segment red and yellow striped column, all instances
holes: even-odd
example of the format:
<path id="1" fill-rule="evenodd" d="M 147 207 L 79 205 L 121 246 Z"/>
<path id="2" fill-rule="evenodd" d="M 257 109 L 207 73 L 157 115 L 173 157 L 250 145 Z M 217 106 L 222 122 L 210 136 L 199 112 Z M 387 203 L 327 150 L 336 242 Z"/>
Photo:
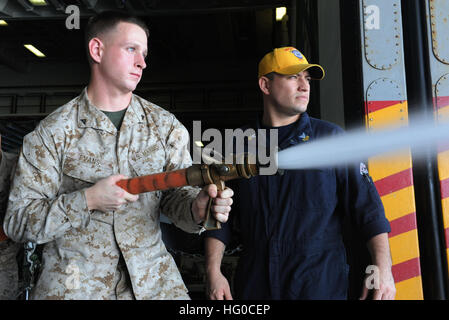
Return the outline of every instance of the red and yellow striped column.
<path id="1" fill-rule="evenodd" d="M 369 159 L 368 164 L 370 174 L 381 197 L 391 228 L 389 239 L 393 265 L 393 274 L 397 291 L 396 300 L 419 300 L 423 299 L 420 263 L 419 259 L 420 255 L 419 250 L 416 215 L 412 168 L 412 159 L 410 149 L 406 147 L 402 150 L 391 153 L 379 155 Z M 368 130 L 379 130 L 386 126 L 402 126 L 408 124 L 408 114 L 407 101 L 366 101 L 366 121 Z"/>
<path id="2" fill-rule="evenodd" d="M 446 143 L 441 143 L 438 147 L 438 154 L 437 158 L 438 162 L 438 171 L 440 183 L 441 200 L 442 208 L 443 225 L 445 233 L 446 254 L 449 262 L 449 141 L 445 142 Z M 449 99 L 448 95 L 443 97 L 439 97 L 434 100 L 435 111 L 438 121 L 449 121 Z"/>

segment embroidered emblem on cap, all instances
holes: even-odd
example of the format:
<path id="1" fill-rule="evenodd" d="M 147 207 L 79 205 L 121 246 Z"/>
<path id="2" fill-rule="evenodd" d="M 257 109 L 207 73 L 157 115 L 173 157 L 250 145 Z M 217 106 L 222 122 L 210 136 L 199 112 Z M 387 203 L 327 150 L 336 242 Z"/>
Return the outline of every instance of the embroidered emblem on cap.
<path id="1" fill-rule="evenodd" d="M 292 50 L 294 51 L 291 51 L 295 56 L 301 60 L 303 59 L 303 55 L 297 50 Z"/>

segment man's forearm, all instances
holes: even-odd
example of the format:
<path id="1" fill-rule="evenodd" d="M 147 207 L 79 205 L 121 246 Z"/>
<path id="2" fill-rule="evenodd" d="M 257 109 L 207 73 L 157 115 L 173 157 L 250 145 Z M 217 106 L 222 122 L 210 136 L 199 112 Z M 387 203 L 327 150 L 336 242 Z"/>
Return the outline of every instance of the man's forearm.
<path id="1" fill-rule="evenodd" d="M 372 262 L 377 268 L 377 276 L 374 280 L 374 288 L 370 288 L 366 281 L 372 276 L 366 278 L 360 299 L 366 299 L 368 294 L 368 289 L 374 289 L 374 291 L 372 299 L 377 300 L 393 300 L 395 297 L 396 291 L 393 274 L 392 273 L 392 262 L 388 238 L 388 233 L 382 233 L 373 237 L 368 241 L 367 245 L 371 255 Z"/>
<path id="2" fill-rule="evenodd" d="M 208 274 L 213 273 L 220 272 L 221 264 L 225 247 L 224 243 L 217 239 L 212 237 L 205 237 L 205 253 L 206 271 Z"/>
<path id="3" fill-rule="evenodd" d="M 370 239 L 367 243 L 368 248 L 372 259 L 372 263 L 380 267 L 391 267 L 392 263 L 391 255 L 390 250 L 388 238 L 388 233 L 383 233 L 375 236 Z"/>

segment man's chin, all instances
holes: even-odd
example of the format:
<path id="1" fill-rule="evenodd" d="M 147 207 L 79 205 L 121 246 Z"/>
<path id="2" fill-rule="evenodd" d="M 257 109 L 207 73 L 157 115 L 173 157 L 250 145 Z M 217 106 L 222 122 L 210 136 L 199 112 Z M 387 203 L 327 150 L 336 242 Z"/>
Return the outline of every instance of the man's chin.
<path id="1" fill-rule="evenodd" d="M 133 85 L 129 85 L 125 87 L 124 87 L 123 91 L 125 92 L 123 93 L 128 93 L 132 92 L 136 89 L 137 85 L 137 84 Z"/>
<path id="2" fill-rule="evenodd" d="M 307 106 L 298 106 L 300 107 L 296 107 L 292 109 L 292 116 L 295 115 L 301 114 L 307 111 Z"/>

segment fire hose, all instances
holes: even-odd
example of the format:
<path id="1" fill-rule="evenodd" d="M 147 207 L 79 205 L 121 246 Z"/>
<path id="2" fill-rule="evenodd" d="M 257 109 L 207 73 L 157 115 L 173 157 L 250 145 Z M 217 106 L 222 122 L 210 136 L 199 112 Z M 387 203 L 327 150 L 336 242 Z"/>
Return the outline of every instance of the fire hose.
<path id="1" fill-rule="evenodd" d="M 142 176 L 118 181 L 116 184 L 131 194 L 137 194 L 154 191 L 159 191 L 186 186 L 196 186 L 201 187 L 211 184 L 216 184 L 218 192 L 225 190 L 225 182 L 233 179 L 244 178 L 248 179 L 259 174 L 259 168 L 255 161 L 250 161 L 250 157 L 247 153 L 238 157 L 234 157 L 235 160 L 233 164 L 195 164 L 187 168 L 178 170 Z M 208 203 L 205 220 L 202 226 L 207 230 L 221 229 L 221 223 L 215 219 L 211 213 L 211 208 L 213 199 L 211 197 Z"/>

